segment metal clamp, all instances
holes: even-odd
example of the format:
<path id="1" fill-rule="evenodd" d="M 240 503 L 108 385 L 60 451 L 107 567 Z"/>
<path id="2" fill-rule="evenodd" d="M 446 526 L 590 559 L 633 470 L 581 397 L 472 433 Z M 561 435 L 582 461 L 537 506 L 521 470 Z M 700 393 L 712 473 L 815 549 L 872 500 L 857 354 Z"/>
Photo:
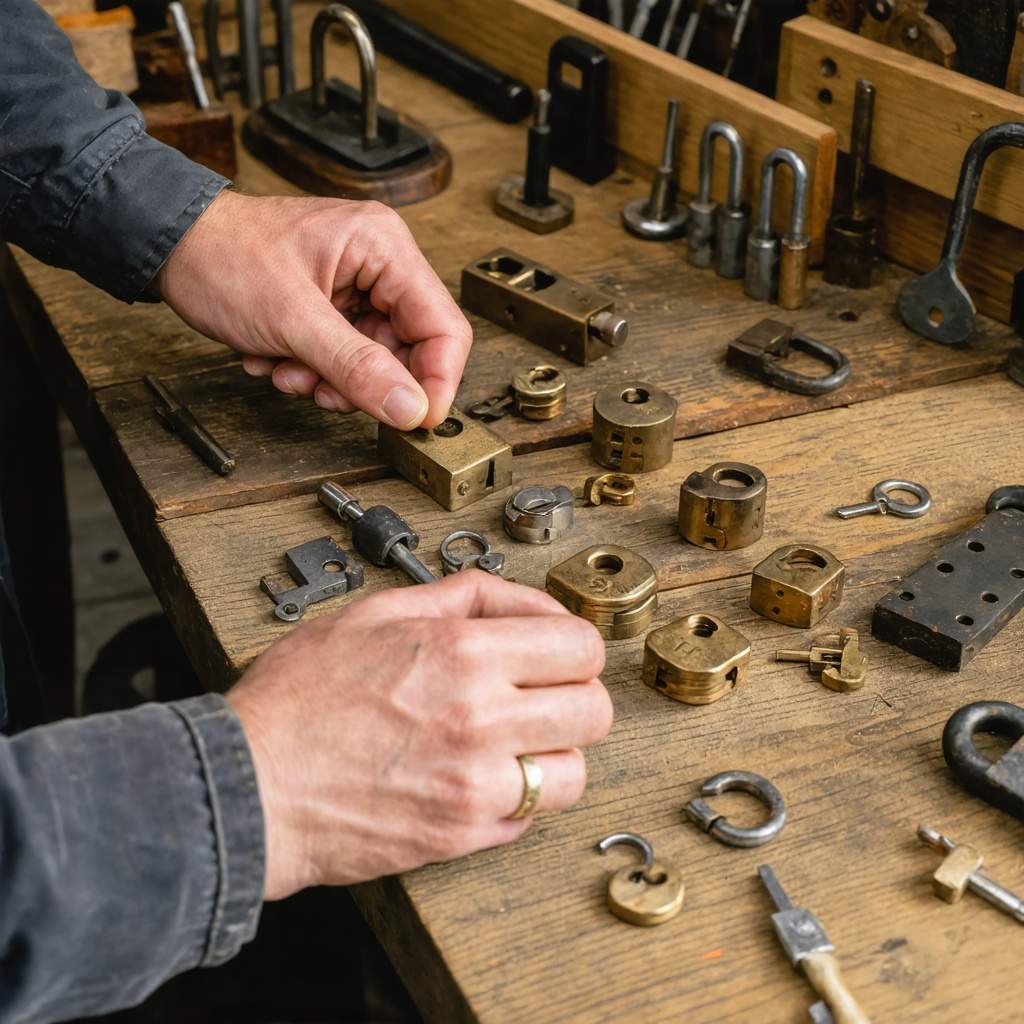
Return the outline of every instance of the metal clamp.
<path id="1" fill-rule="evenodd" d="M 847 382 L 851 372 L 849 360 L 840 350 L 826 343 L 801 334 L 796 334 L 791 326 L 769 319 L 758 323 L 729 344 L 726 355 L 727 365 L 772 386 L 798 394 L 819 395 L 834 391 Z M 792 351 L 802 352 L 826 364 L 833 371 L 826 375 L 814 377 L 790 370 L 783 365 Z"/>
<path id="2" fill-rule="evenodd" d="M 882 480 L 873 487 L 872 501 L 836 508 L 834 514 L 843 519 L 851 519 L 870 514 L 889 514 L 904 518 L 917 518 L 926 514 L 931 508 L 932 500 L 929 492 L 923 485 L 911 481 L 896 479 Z M 892 491 L 903 491 L 911 493 L 919 499 L 917 503 L 909 504 L 890 497 Z"/>
<path id="3" fill-rule="evenodd" d="M 783 829 L 786 819 L 786 810 L 784 800 L 778 789 L 764 777 L 751 772 L 736 770 L 717 773 L 702 784 L 700 797 L 710 797 L 729 791 L 742 791 L 758 797 L 768 807 L 770 814 L 767 820 L 754 828 L 742 828 L 731 824 L 702 798 L 692 800 L 684 807 L 688 818 L 719 841 L 727 845 L 746 848 L 758 847 L 765 844 L 777 836 Z"/>
<path id="4" fill-rule="evenodd" d="M 475 568 L 493 574 L 499 574 L 504 565 L 504 554 L 492 552 L 492 546 L 484 535 L 476 531 L 468 529 L 460 529 L 448 534 L 441 542 L 440 553 L 444 574 L 451 575 L 468 568 Z M 478 553 L 456 554 L 450 550 L 452 544 L 460 540 L 469 540 L 480 549 Z"/>

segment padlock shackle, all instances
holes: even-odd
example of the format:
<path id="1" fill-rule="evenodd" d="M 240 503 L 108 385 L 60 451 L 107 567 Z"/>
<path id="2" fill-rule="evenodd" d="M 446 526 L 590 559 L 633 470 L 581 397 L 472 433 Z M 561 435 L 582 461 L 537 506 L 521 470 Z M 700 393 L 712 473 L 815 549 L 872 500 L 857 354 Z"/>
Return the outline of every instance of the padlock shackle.
<path id="1" fill-rule="evenodd" d="M 655 861 L 653 846 L 647 839 L 635 833 L 629 832 L 618 832 L 605 837 L 597 844 L 597 848 L 600 853 L 604 854 L 610 849 L 618 845 L 628 845 L 640 851 L 643 857 L 644 867 L 644 873 L 649 872 Z"/>
<path id="2" fill-rule="evenodd" d="M 713 180 L 715 140 L 720 137 L 725 140 L 729 148 L 730 159 L 727 205 L 732 209 L 738 209 L 742 203 L 743 161 L 743 141 L 735 127 L 724 121 L 713 121 L 706 126 L 702 135 L 700 146 L 699 187 L 699 202 L 710 205 Z"/>
<path id="3" fill-rule="evenodd" d="M 959 259 L 966 241 L 968 224 L 975 202 L 985 164 L 990 155 L 1000 149 L 1008 147 L 1024 148 L 1024 123 L 1009 122 L 993 126 L 979 134 L 966 152 L 949 218 L 941 259 L 955 264 Z"/>
<path id="4" fill-rule="evenodd" d="M 310 39 L 310 57 L 312 73 L 312 97 L 314 109 L 323 110 L 327 105 L 327 94 L 325 72 L 325 43 L 327 32 L 331 25 L 338 25 L 346 29 L 356 47 L 360 68 L 360 84 L 362 111 L 362 136 L 364 148 L 369 148 L 377 142 L 379 137 L 376 56 L 372 40 L 363 22 L 354 11 L 342 4 L 334 3 L 318 13 L 312 27 Z"/>
<path id="5" fill-rule="evenodd" d="M 790 168 L 794 180 L 792 205 L 787 238 L 794 241 L 803 240 L 804 234 L 806 197 L 808 185 L 808 173 L 806 165 L 799 155 L 789 148 L 777 148 L 766 155 L 762 163 L 761 174 L 761 189 L 756 230 L 762 238 L 772 238 L 772 218 L 776 167 L 780 164 L 784 164 Z"/>

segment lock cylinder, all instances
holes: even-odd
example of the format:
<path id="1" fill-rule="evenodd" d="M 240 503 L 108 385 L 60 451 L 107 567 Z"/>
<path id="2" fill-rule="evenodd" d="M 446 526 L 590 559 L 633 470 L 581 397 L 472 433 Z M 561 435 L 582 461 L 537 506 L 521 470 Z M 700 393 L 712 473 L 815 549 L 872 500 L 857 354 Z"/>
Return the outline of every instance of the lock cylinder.
<path id="1" fill-rule="evenodd" d="M 627 548 L 615 545 L 597 545 L 584 550 L 549 570 L 545 584 L 547 592 L 573 613 L 592 622 L 605 639 L 624 639 L 639 635 L 648 628 L 657 607 L 657 581 L 654 569 L 646 559 Z"/>
<path id="2" fill-rule="evenodd" d="M 649 472 L 667 465 L 671 460 L 678 403 L 671 395 L 645 382 L 627 382 L 622 384 L 606 386 L 597 393 L 593 406 L 592 457 L 596 463 L 608 469 L 629 473 Z"/>
<path id="3" fill-rule="evenodd" d="M 692 544 L 710 549 L 729 550 L 745 547 L 758 541 L 763 533 L 767 486 L 767 478 L 757 467 L 737 462 L 720 462 L 710 466 L 702 472 L 692 472 L 681 485 L 678 516 L 679 534 Z"/>

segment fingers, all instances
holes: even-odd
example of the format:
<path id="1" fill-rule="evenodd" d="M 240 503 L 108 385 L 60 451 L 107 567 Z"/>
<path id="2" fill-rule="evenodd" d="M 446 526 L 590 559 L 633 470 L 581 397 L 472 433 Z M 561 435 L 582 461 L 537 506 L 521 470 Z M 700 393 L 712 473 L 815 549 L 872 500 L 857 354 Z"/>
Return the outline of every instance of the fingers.
<path id="1" fill-rule="evenodd" d="M 596 678 L 584 683 L 543 687 L 518 692 L 509 704 L 502 703 L 500 721 L 487 730 L 491 735 L 486 738 L 493 748 L 522 752 L 549 752 L 575 747 L 586 747 L 603 739 L 609 732 L 613 719 L 612 702 L 604 685 Z"/>
<path id="2" fill-rule="evenodd" d="M 293 359 L 282 359 L 274 368 L 271 375 L 274 386 L 280 391 L 286 394 L 308 396 L 313 394 L 320 382 L 320 375 L 303 363 Z"/>
<path id="3" fill-rule="evenodd" d="M 587 779 L 586 764 L 583 753 L 576 748 L 557 752 L 530 755 L 541 770 L 542 776 L 539 800 L 533 813 L 562 810 L 577 803 L 584 793 Z M 491 788 L 494 794 L 494 807 L 499 818 L 508 819 L 520 806 L 524 791 L 524 777 L 518 761 L 515 757 L 505 757 L 495 762 L 490 772 Z"/>

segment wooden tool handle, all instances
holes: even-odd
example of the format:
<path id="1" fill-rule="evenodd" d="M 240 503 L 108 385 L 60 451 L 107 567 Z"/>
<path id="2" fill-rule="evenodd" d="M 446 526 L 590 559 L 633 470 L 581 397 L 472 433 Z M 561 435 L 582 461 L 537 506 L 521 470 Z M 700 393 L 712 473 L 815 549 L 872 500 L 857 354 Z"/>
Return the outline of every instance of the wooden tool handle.
<path id="1" fill-rule="evenodd" d="M 838 962 L 834 956 L 828 953 L 815 953 L 809 955 L 800 961 L 803 972 L 816 992 L 827 1004 L 833 1016 L 835 1024 L 870 1024 L 869 1019 L 860 1007 L 847 987 Z"/>

